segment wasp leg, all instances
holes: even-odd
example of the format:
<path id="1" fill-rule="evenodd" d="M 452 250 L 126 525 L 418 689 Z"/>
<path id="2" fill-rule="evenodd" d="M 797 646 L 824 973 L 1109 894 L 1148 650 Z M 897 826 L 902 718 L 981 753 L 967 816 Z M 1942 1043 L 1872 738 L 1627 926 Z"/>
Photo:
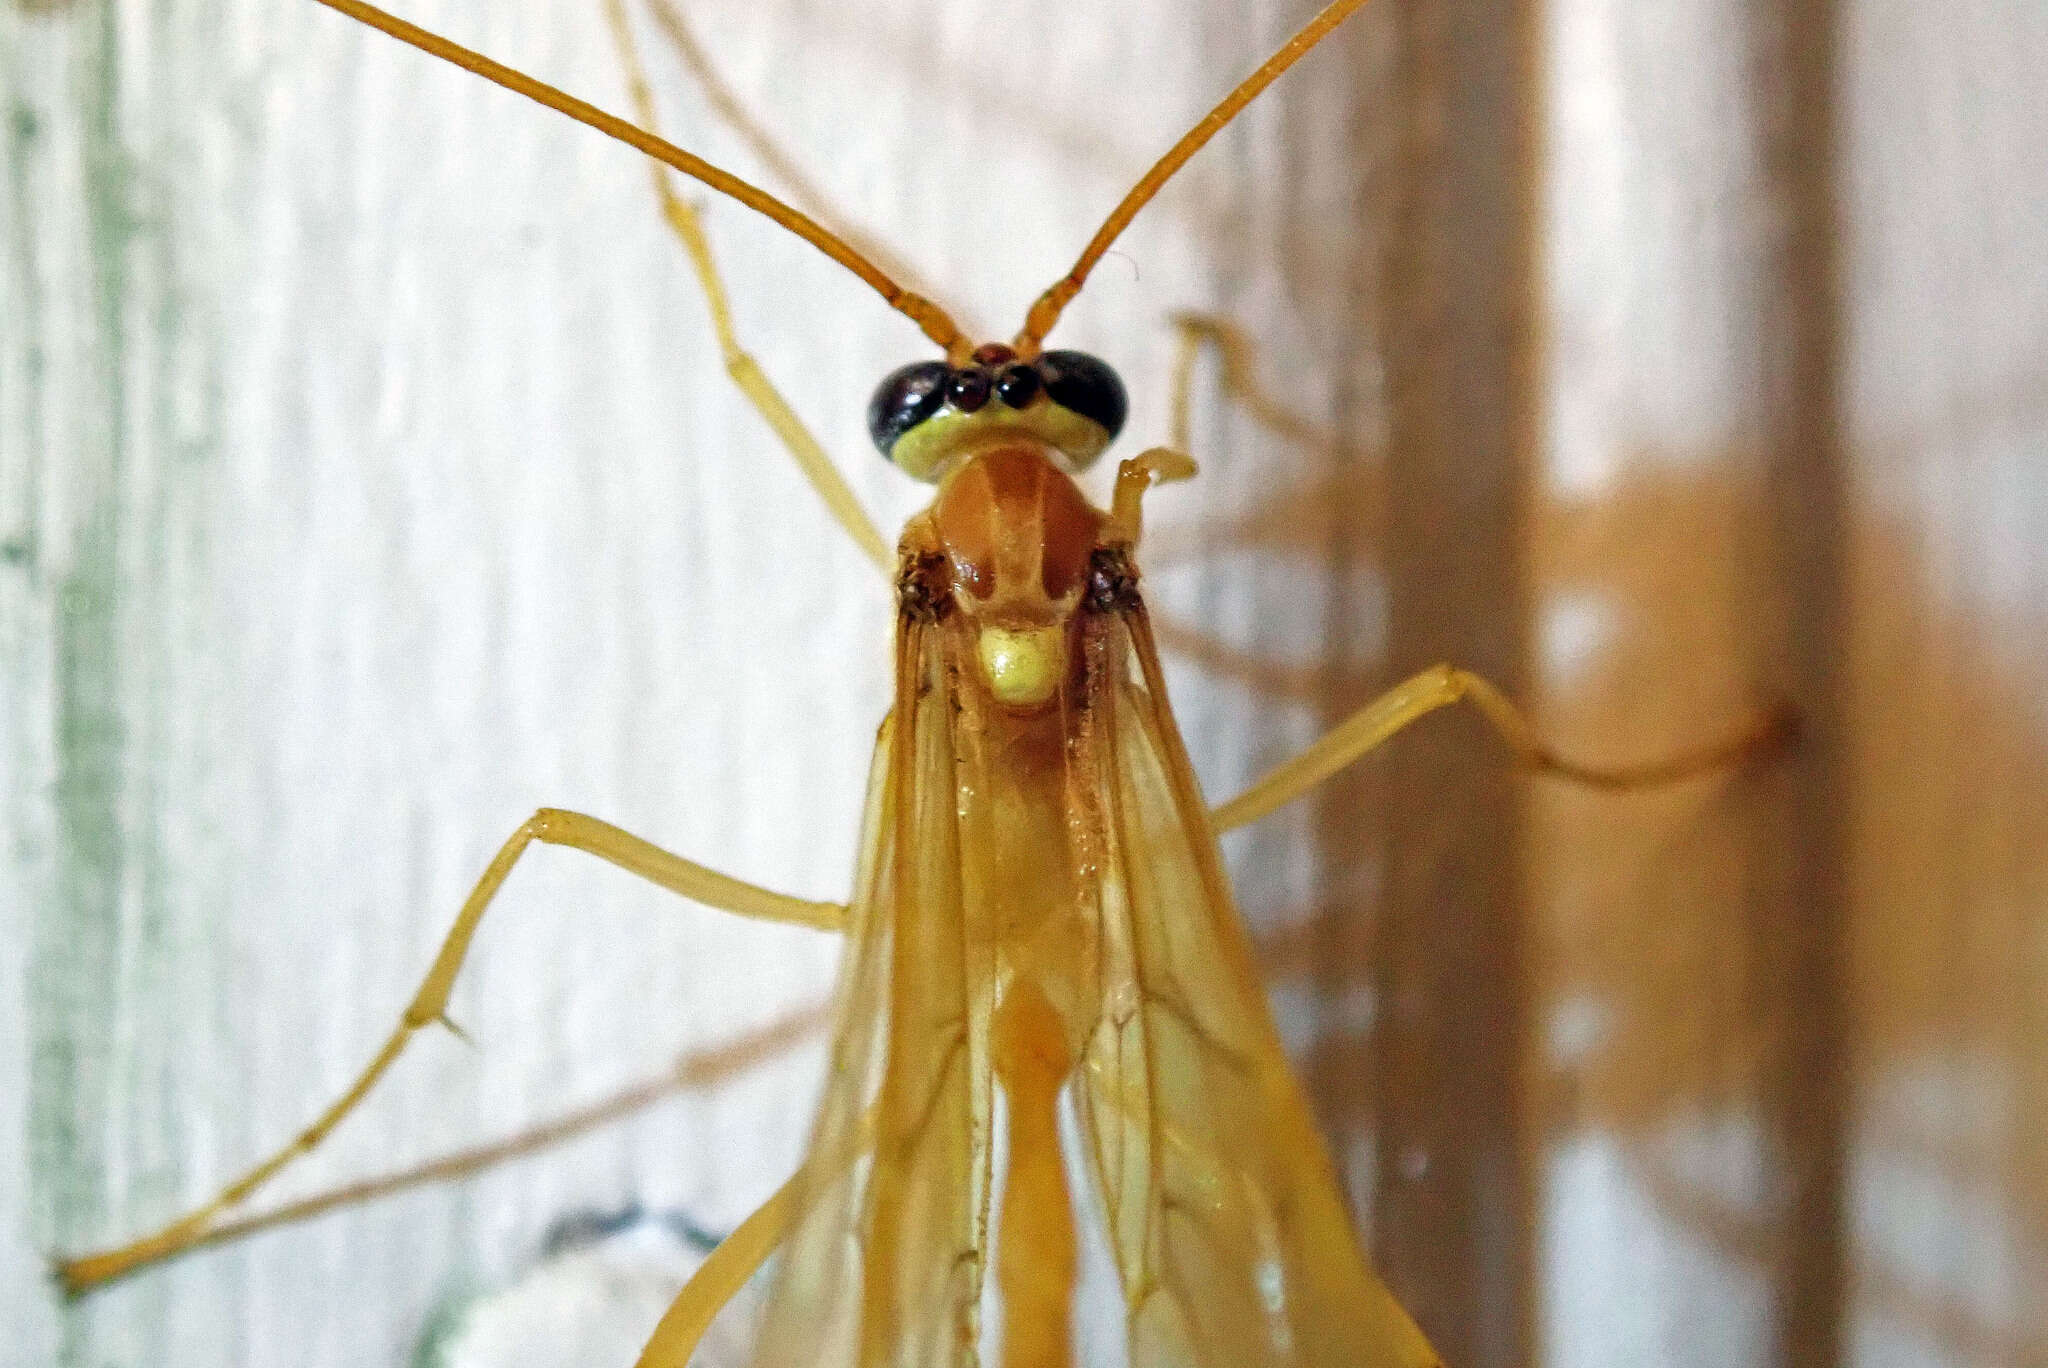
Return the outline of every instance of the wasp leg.
<path id="1" fill-rule="evenodd" d="M 687 1368 L 697 1345 L 719 1311 L 739 1291 L 794 1228 L 809 1194 L 830 1188 L 874 1143 L 877 1113 L 871 1108 L 843 1143 L 828 1152 L 812 1154 L 791 1178 L 725 1238 L 693 1275 L 658 1324 L 634 1368 Z"/>
<path id="2" fill-rule="evenodd" d="M 1135 547 L 1142 531 L 1142 497 L 1155 484 L 1191 478 L 1198 470 L 1191 455 L 1191 419 L 1195 364 L 1205 343 L 1217 349 L 1224 393 L 1242 404 L 1260 421 L 1291 437 L 1304 434 L 1312 445 L 1327 445 L 1327 441 L 1264 394 L 1253 375 L 1249 343 L 1235 326 L 1220 318 L 1194 313 L 1179 313 L 1171 318 L 1179 339 L 1169 387 L 1169 438 L 1167 446 L 1154 447 L 1121 464 L 1115 484 L 1107 540 Z"/>
<path id="3" fill-rule="evenodd" d="M 521 825 L 497 852 L 464 904 L 413 999 L 377 1053 L 349 1087 L 300 1135 L 226 1186 L 211 1200 L 152 1234 L 122 1247 L 58 1262 L 56 1272 L 68 1294 L 76 1295 L 147 1264 L 175 1255 L 206 1239 L 225 1212 L 235 1207 L 294 1160 L 314 1149 L 366 1096 L 421 1029 L 437 1022 L 455 1029 L 445 1014 L 449 995 L 485 911 L 525 849 L 535 841 L 572 847 L 590 853 L 694 901 L 741 916 L 832 930 L 842 927 L 846 911 L 841 905 L 797 899 L 733 879 L 668 852 L 596 818 L 544 808 Z"/>
<path id="4" fill-rule="evenodd" d="M 886 243 L 856 225 L 745 106 L 736 92 L 720 75 L 675 0 L 648 0 L 647 9 L 681 64 L 686 67 L 711 111 L 744 143 L 784 193 L 784 198 L 817 220 L 832 226 L 847 243 L 890 276 L 923 295 L 933 293 L 914 265 L 896 254 Z"/>
<path id="5" fill-rule="evenodd" d="M 801 1169 L 726 1237 L 698 1268 L 662 1317 L 634 1368 L 687 1368 L 696 1347 L 719 1311 L 735 1296 L 789 1233 L 798 1214 L 805 1171 Z"/>
<path id="6" fill-rule="evenodd" d="M 1255 821 L 1310 790 L 1417 719 L 1437 709 L 1465 700 L 1475 705 L 1507 743 L 1523 767 L 1593 787 L 1620 790 L 1667 784 L 1779 751 L 1797 735 L 1797 713 L 1785 703 L 1762 712 L 1732 737 L 1674 756 L 1635 766 L 1596 767 L 1565 760 L 1540 742 L 1528 721 L 1493 684 L 1469 672 L 1442 664 L 1409 678 L 1357 712 L 1211 814 L 1219 832 Z"/>
<path id="7" fill-rule="evenodd" d="M 1254 344 L 1237 324 L 1222 316 L 1196 312 L 1177 312 L 1169 320 L 1179 339 L 1170 387 L 1169 442 L 1180 449 L 1189 449 L 1195 362 L 1206 344 L 1217 357 L 1219 389 L 1266 430 L 1307 450 L 1326 453 L 1339 451 L 1345 445 L 1334 435 L 1319 428 L 1273 396 L 1258 378 Z"/>
<path id="8" fill-rule="evenodd" d="M 740 346 L 732 321 L 729 300 L 696 211 L 676 193 L 666 167 L 651 162 L 650 175 L 665 222 L 684 247 L 705 299 L 728 375 L 788 451 L 836 521 L 862 551 L 892 582 L 897 570 L 895 554 L 823 448 L 753 358 Z M 636 118 L 642 128 L 658 133 L 653 99 L 622 0 L 607 0 L 606 10 L 620 53 Z"/>
<path id="9" fill-rule="evenodd" d="M 1184 311 L 1170 316 L 1177 343 L 1169 384 L 1168 445 L 1150 450 L 1120 468 L 1112 511 L 1112 526 L 1132 545 L 1137 541 L 1139 498 L 1151 484 L 1189 477 L 1195 473 L 1195 463 L 1186 453 L 1192 450 L 1192 420 L 1196 365 L 1205 346 L 1216 353 L 1219 385 L 1223 395 L 1267 430 L 1309 451 L 1341 455 L 1345 445 L 1274 398 L 1257 378 L 1254 345 L 1235 324 L 1220 316 Z"/>
<path id="10" fill-rule="evenodd" d="M 264 1231 L 303 1222 L 332 1211 L 360 1205 L 420 1187 L 463 1180 L 632 1117 L 677 1094 L 704 1088 L 742 1071 L 817 1029 L 826 1017 L 820 1009 L 793 1015 L 730 1043 L 682 1055 L 665 1070 L 586 1105 L 495 1141 L 451 1153 L 418 1165 L 332 1188 L 280 1206 L 242 1217 L 218 1221 L 186 1245 L 159 1259 L 235 1242 Z"/>
<path id="11" fill-rule="evenodd" d="M 1104 535 L 1106 542 L 1131 547 L 1137 546 L 1142 528 L 1142 498 L 1154 484 L 1189 479 L 1197 473 L 1196 463 L 1181 450 L 1168 447 L 1154 447 L 1122 462 L 1115 481 L 1110 516 Z"/>

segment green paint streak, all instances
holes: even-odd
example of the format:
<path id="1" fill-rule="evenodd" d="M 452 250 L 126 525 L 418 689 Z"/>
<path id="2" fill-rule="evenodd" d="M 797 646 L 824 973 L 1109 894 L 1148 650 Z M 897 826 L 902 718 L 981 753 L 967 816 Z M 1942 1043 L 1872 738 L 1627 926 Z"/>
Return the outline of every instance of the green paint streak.
<path id="1" fill-rule="evenodd" d="M 176 157 L 182 146 L 128 148 L 121 119 L 144 89 L 165 106 L 149 128 L 178 128 L 178 92 L 162 71 L 140 84 L 121 68 L 117 0 L 77 12 L 76 82 L 66 116 L 80 130 L 85 232 L 67 219 L 62 235 L 80 244 L 91 285 L 89 314 L 68 330 L 90 339 L 61 392 L 80 418 L 72 445 L 47 454 L 85 516 L 58 528 L 32 522 L 24 542 L 32 574 L 38 545 L 61 571 L 49 620 L 54 782 L 45 896 L 34 910 L 29 956 L 29 1166 L 40 1241 L 67 1250 L 133 1234 L 134 1203 L 162 1215 L 162 1198 L 180 1187 L 176 1161 L 136 1172 L 118 1205 L 106 1180 L 118 1136 L 160 1134 L 180 1119 L 159 1049 L 122 1049 L 115 1023 L 126 1020 L 149 1032 L 178 1001 L 181 982 L 173 875 L 158 837 L 175 767 L 176 663 L 189 644 L 176 635 L 184 567 L 206 558 L 208 482 L 184 476 L 216 469 L 224 403 L 216 351 L 203 327 L 192 337 L 190 299 L 179 284 L 170 204 L 179 182 L 163 165 L 150 185 L 139 174 L 160 151 Z M 128 1291 L 118 1312 L 89 1303 L 63 1318 L 57 1363 L 66 1368 L 124 1361 L 166 1312 L 170 1284 Z M 211 364 L 200 382 L 198 432 L 181 430 L 180 394 L 197 345 Z M 19 109 L 6 131 L 20 147 L 39 138 L 37 112 Z M 13 174 L 23 225 L 36 219 L 32 173 Z M 21 317 L 31 356 L 40 356 L 47 318 Z M 144 22 L 159 31 L 179 22 L 168 6 Z"/>
<path id="2" fill-rule="evenodd" d="M 124 740 L 117 675 L 118 588 L 116 506 L 110 494 L 97 506 L 76 548 L 77 565 L 60 587 L 54 631 L 58 773 L 54 796 L 58 839 L 54 909 L 42 925 L 30 970 L 38 1030 L 33 1086 L 37 1176 L 54 1180 L 56 1229 L 68 1230 L 67 1216 L 98 1213 L 96 1106 L 89 1109 L 81 1086 L 105 1067 L 106 1044 L 104 991 L 113 968 L 125 858 L 120 819 Z"/>
<path id="3" fill-rule="evenodd" d="M 77 532 L 52 615 L 56 780 L 54 793 L 55 843 L 51 902 L 37 911 L 29 962 L 30 1068 L 29 1161 L 39 1227 L 67 1247 L 106 1234 L 104 1126 L 121 935 L 121 897 L 130 857 L 122 819 L 127 747 L 121 670 L 123 477 L 127 467 L 124 309 L 129 288 L 127 253 L 133 228 L 128 206 L 129 160 L 120 140 L 117 14 L 112 0 L 104 0 L 94 12 L 78 15 L 82 78 L 79 89 L 92 302 L 93 369 L 75 391 L 99 407 L 98 424 L 63 459 L 89 510 Z M 65 1316 L 58 1364 L 81 1365 L 94 1361 L 88 1315 Z"/>
<path id="4" fill-rule="evenodd" d="M 9 312 L 22 328 L 24 389 L 19 406 L 22 416 L 19 434 L 8 434 L 25 447 L 19 484 L 20 523 L 0 530 L 0 564 L 27 572 L 31 587 L 39 586 L 38 557 L 41 522 L 43 410 L 41 400 L 48 359 L 41 341 L 46 324 L 42 284 L 38 268 L 38 244 L 32 230 L 34 198 L 29 167 L 37 152 L 42 125 L 35 109 L 19 100 L 10 105 L 6 126 L 10 221 L 18 227 L 9 255 L 18 263 L 10 287 Z"/>
<path id="5" fill-rule="evenodd" d="M 465 1285 L 438 1298 L 430 1311 L 407 1362 L 407 1368 L 448 1368 L 452 1351 L 461 1335 L 468 1327 L 471 1315 L 483 1295 L 478 1289 Z"/>

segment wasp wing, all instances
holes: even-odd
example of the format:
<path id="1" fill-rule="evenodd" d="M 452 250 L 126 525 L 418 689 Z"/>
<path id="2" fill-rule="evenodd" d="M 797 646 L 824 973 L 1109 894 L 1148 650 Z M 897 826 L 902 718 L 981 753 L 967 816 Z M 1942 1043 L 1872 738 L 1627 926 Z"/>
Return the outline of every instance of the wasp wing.
<path id="1" fill-rule="evenodd" d="M 1088 736 L 1106 850 L 1100 877 L 1102 1011 L 1084 1056 L 1076 1097 L 1126 1299 L 1132 1368 L 1428 1368 L 1441 1362 L 1412 1322 L 1362 1260 L 1328 1156 L 1286 1060 L 1245 931 L 1233 905 L 1212 827 L 1170 711 L 1145 611 L 1136 605 L 1101 618 L 1090 645 L 1093 694 Z"/>
<path id="2" fill-rule="evenodd" d="M 1078 997 L 1065 1009 L 1081 1048 L 1072 1090 L 1086 1154 L 1072 1188 L 1095 1190 L 1120 1275 L 1130 1368 L 1435 1368 L 1437 1356 L 1362 1261 L 1328 1158 L 1288 1066 L 1165 693 L 1142 606 L 1094 614 L 1084 628 L 1080 681 L 1063 714 L 1053 840 L 1018 807 L 1017 755 L 989 738 L 999 732 L 959 689 L 970 648 L 948 625 L 906 621 L 899 635 L 896 707 L 878 752 L 827 1090 L 774 1289 L 764 1308 L 756 1363 L 766 1368 L 965 1368 L 979 1361 L 984 1274 L 991 1262 L 994 1087 L 990 1024 L 1000 983 L 1038 962 L 1018 957 L 1014 911 L 1062 888 L 1073 903 L 1060 917 Z M 1031 865 L 1032 897 L 1016 888 L 1016 846 L 1047 857 Z"/>
<path id="3" fill-rule="evenodd" d="M 896 705 L 878 748 L 850 922 L 831 1070 L 798 1198 L 796 1219 L 763 1311 L 755 1359 L 760 1368 L 957 1368 L 973 1363 L 987 1210 L 989 1089 L 982 1030 L 990 982 L 968 964 L 955 790 L 952 693 L 939 652 L 928 649 L 929 625 L 910 622 L 899 632 Z"/>

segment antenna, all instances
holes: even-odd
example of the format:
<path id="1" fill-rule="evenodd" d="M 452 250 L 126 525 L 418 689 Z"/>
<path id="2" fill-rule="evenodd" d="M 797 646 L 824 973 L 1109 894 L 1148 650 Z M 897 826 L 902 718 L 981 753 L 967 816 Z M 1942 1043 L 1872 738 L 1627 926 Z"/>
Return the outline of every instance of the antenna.
<path id="1" fill-rule="evenodd" d="M 780 199 L 647 131 L 559 89 L 360 0 L 318 0 L 322 4 L 398 40 L 558 112 L 630 146 L 758 212 L 818 249 L 874 289 L 890 306 L 913 320 L 930 340 L 951 355 L 965 350 L 967 343 L 949 315 L 933 301 L 903 288 L 841 237 Z"/>
<path id="2" fill-rule="evenodd" d="M 1362 0 L 1334 0 L 1189 130 L 1128 192 L 1087 245 L 1071 270 L 1035 301 L 1012 345 L 1026 360 L 1039 354 L 1043 341 L 1069 302 L 1079 293 L 1090 272 L 1135 217 L 1183 165 L 1268 86 L 1366 2 Z"/>

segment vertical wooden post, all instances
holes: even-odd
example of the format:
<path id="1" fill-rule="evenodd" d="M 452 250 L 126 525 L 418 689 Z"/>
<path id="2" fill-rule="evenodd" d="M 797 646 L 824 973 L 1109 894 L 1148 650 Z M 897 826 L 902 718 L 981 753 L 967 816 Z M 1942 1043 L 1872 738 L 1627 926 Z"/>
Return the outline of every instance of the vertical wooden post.
<path id="1" fill-rule="evenodd" d="M 1790 824 L 1777 844 L 1753 931 L 1759 962 L 1771 966 L 1783 1024 L 1763 1065 L 1761 1097 L 1767 1131 L 1767 1162 L 1781 1175 L 1782 1197 L 1769 1272 L 1775 1290 L 1771 1361 L 1798 1368 L 1843 1364 L 1847 1340 L 1847 1183 L 1850 1111 L 1846 810 L 1848 582 L 1847 452 L 1843 441 L 1843 214 L 1837 42 L 1843 7 L 1835 0 L 1792 0 L 1783 5 L 1756 5 L 1760 69 L 1777 74 L 1764 115 L 1762 149 L 1784 230 L 1773 262 L 1779 301 L 1758 339 L 1774 363 L 1763 370 L 1768 466 L 1764 476 L 1765 512 L 1787 610 L 1779 629 L 1789 682 L 1804 712 L 1803 745 L 1788 761 Z"/>
<path id="2" fill-rule="evenodd" d="M 1528 422 L 1519 350 L 1526 324 L 1529 171 L 1522 123 L 1529 5 L 1517 0 L 1469 4 L 1421 0 L 1404 8 L 1402 112 L 1410 144 L 1401 163 L 1390 339 L 1392 439 L 1388 470 L 1389 677 L 1450 660 L 1517 688 L 1525 646 L 1516 531 Z M 1511 778 L 1473 720 L 1461 717 L 1407 736 L 1388 756 L 1388 863 L 1379 962 L 1382 1013 L 1376 1246 L 1385 1272 L 1449 1361 L 1474 1368 L 1506 1368 L 1528 1362 L 1528 1202 L 1521 1141 L 1522 929 L 1517 900 L 1517 825 Z"/>

